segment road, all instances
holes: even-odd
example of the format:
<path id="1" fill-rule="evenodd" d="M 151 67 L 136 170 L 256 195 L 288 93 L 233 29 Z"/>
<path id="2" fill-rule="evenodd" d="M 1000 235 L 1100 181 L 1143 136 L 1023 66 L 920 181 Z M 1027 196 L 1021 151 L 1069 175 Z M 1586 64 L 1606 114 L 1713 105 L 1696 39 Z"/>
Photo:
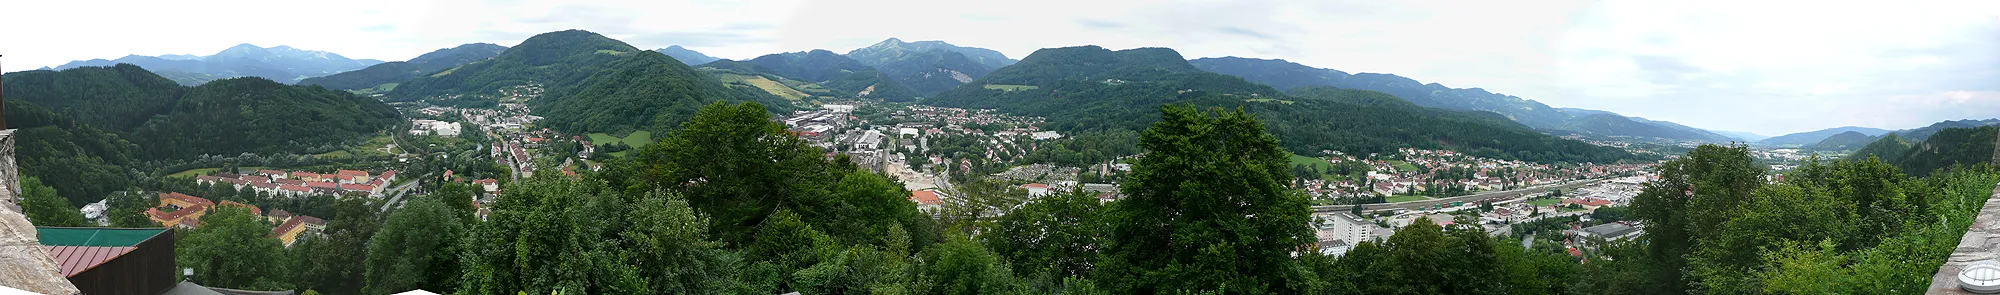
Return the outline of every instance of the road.
<path id="1" fill-rule="evenodd" d="M 403 196 L 411 189 L 421 181 L 413 181 L 390 189 L 389 195 L 391 196 L 388 202 L 386 202 L 380 210 L 383 213 L 387 213 L 388 210 L 395 207 L 400 203 Z M 420 176 L 416 179 L 421 179 L 425 176 Z"/>
<path id="2" fill-rule="evenodd" d="M 1516 198 L 1530 194 L 1543 192 L 1553 189 L 1571 189 L 1582 186 L 1606 181 L 1610 179 L 1594 179 L 1592 180 L 1578 181 L 1557 185 L 1547 185 L 1504 191 L 1489 192 L 1463 196 L 1419 201 L 1392 203 L 1370 204 L 1363 205 L 1366 211 L 1373 211 L 1403 209 L 1413 209 L 1454 202 L 1471 202 L 1477 200 L 1492 199 L 1496 198 L 1501 199 Z M 1329 206 L 1313 206 L 1314 213 L 1339 212 L 1345 212 L 1351 210 L 1352 205 L 1331 205 Z"/>

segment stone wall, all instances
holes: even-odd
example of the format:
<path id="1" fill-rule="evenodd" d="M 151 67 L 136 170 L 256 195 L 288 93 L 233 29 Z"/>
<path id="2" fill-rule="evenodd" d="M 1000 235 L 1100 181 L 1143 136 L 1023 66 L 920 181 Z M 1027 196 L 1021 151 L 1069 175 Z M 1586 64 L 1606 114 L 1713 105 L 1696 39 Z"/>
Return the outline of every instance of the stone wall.
<path id="1" fill-rule="evenodd" d="M 1976 261 L 2000 259 L 2000 185 L 1996 185 L 1992 196 L 1984 204 L 1973 223 L 1961 238 L 1959 245 L 1934 276 L 1926 294 L 1973 294 L 1960 289 L 1957 277 L 1962 267 Z"/>

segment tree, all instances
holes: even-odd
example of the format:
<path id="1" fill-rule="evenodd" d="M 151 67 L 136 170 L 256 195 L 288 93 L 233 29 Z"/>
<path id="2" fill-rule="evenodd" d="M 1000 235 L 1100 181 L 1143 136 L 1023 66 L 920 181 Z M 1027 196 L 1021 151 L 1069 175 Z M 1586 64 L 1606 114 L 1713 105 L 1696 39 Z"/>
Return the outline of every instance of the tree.
<path id="1" fill-rule="evenodd" d="M 106 217 L 111 227 L 135 228 L 161 227 L 145 215 L 146 210 L 158 204 L 155 196 L 141 193 L 121 192 L 108 195 Z"/>
<path id="2" fill-rule="evenodd" d="M 84 217 L 78 209 L 70 206 L 68 201 L 60 197 L 54 188 L 44 185 L 37 177 L 27 177 L 20 182 L 21 194 L 24 200 L 20 207 L 32 225 L 39 226 L 68 227 L 77 227 L 88 226 Z"/>
<path id="3" fill-rule="evenodd" d="M 270 227 L 246 209 L 232 206 L 216 206 L 203 216 L 198 228 L 188 231 L 178 243 L 177 247 L 180 258 L 176 259 L 180 267 L 195 269 L 195 274 L 190 280 L 206 286 L 241 289 L 266 290 L 286 289 L 281 278 L 276 276 L 286 271 L 278 263 L 282 247 L 277 239 L 269 237 Z"/>
<path id="4" fill-rule="evenodd" d="M 1211 291 L 1233 293 L 1301 293 L 1317 282 L 1291 259 L 1289 252 L 1312 241 L 1308 233 L 1309 211 L 1305 198 L 1284 186 L 1290 181 L 1286 153 L 1278 148 L 1277 138 L 1263 132 L 1263 125 L 1244 111 L 1204 113 L 1191 107 L 1165 107 L 1161 120 L 1143 133 L 1139 145 L 1149 153 L 1137 159 L 1123 189 L 1127 197 L 1107 208 L 1107 222 L 1110 226 L 1105 261 L 1096 274 L 1112 293 L 1141 294 Z"/>
<path id="5" fill-rule="evenodd" d="M 1761 183 L 1764 170 L 1750 158 L 1747 146 L 1729 146 L 1702 145 L 1693 150 L 1685 157 L 1663 163 L 1658 168 L 1660 179 L 1648 184 L 1634 199 L 1632 207 L 1633 215 L 1646 223 L 1647 256 L 1655 263 L 1651 273 L 1642 278 L 1652 283 L 1652 289 L 1662 293 L 1683 293 L 1691 286 L 1683 281 L 1683 271 L 1698 242 L 1716 235 L 1733 210 L 1750 199 L 1750 195 Z"/>
<path id="6" fill-rule="evenodd" d="M 992 251 L 985 248 L 968 238 L 954 235 L 932 249 L 925 252 L 924 274 L 928 280 L 938 282 L 929 293 L 936 294 L 1018 294 L 1022 288 L 1014 278 L 1005 261 Z"/>
<path id="7" fill-rule="evenodd" d="M 322 233 L 325 237 L 317 252 L 312 254 L 314 267 L 306 272 L 308 277 L 298 288 L 320 290 L 335 294 L 360 294 L 365 286 L 369 245 L 373 236 L 382 225 L 377 215 L 380 207 L 361 197 L 341 197 L 334 205 L 335 215 Z"/>
<path id="8" fill-rule="evenodd" d="M 1055 279 L 1080 277 L 1088 274 L 1097 263 L 1097 251 L 1103 244 L 1098 240 L 1104 227 L 1097 216 L 1103 206 L 1092 192 L 1078 190 L 1070 192 L 1046 196 L 1033 200 L 999 218 L 991 229 L 979 237 L 1005 260 L 1016 264 L 1016 274 L 1027 278 L 1044 277 Z M 1042 282 L 1052 284 L 1061 282 Z"/>
<path id="9" fill-rule="evenodd" d="M 458 256 L 459 238 L 464 234 L 465 226 L 457 214 L 440 202 L 429 198 L 415 198 L 389 216 L 379 232 L 372 237 L 369 243 L 364 274 L 366 281 L 365 294 L 388 294 L 417 289 L 449 293 L 456 287 L 456 279 L 460 274 Z"/>

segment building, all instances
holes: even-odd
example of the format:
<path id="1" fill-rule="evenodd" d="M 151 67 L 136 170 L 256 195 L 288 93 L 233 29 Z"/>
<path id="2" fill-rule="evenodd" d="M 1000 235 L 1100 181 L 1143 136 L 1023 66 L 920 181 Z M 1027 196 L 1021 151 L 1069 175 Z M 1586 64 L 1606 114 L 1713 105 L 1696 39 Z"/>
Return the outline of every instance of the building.
<path id="1" fill-rule="evenodd" d="M 912 191 L 912 195 L 909 199 L 918 205 L 918 209 L 923 212 L 936 212 L 943 204 L 942 200 L 934 191 L 926 190 Z"/>
<path id="2" fill-rule="evenodd" d="M 61 274 L 78 288 L 81 294 L 123 294 L 146 295 L 160 294 L 175 286 L 175 235 L 169 230 L 160 228 L 144 229 L 35 227 L 41 245 L 60 265 Z"/>
<path id="3" fill-rule="evenodd" d="M 1047 184 L 1035 183 L 1032 183 L 1021 186 L 1026 189 L 1030 197 L 1041 197 L 1050 194 L 1052 190 L 1051 186 Z"/>
<path id="4" fill-rule="evenodd" d="M 1575 232 L 1579 237 L 1585 237 L 1596 238 L 1606 240 L 1623 240 L 1633 238 L 1639 235 L 1642 231 L 1638 228 L 1621 222 L 1615 222 L 1584 228 Z"/>
<path id="5" fill-rule="evenodd" d="M 147 214 L 152 221 L 163 226 L 175 226 L 192 229 L 199 227 L 199 219 L 218 204 L 207 199 L 192 196 L 175 192 L 158 194 L 159 203 L 156 207 L 148 209 Z M 231 201 L 225 201 L 220 204 L 249 209 L 253 215 L 262 216 L 263 212 L 258 207 Z"/>
<path id="6" fill-rule="evenodd" d="M 1358 216 L 1345 212 L 1340 212 L 1329 215 L 1328 226 L 1323 229 L 1331 240 L 1345 241 L 1347 245 L 1352 245 L 1367 241 L 1371 241 L 1377 237 L 1373 234 L 1378 226 Z"/>

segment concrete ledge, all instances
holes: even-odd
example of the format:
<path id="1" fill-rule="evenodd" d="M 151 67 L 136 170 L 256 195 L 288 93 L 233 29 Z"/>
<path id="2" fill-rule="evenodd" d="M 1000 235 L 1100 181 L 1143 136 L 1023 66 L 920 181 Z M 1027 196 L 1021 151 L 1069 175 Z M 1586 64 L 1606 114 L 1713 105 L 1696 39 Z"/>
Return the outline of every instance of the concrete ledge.
<path id="1" fill-rule="evenodd" d="M 1926 294 L 1975 294 L 1959 289 L 1957 277 L 1962 267 L 1972 262 L 1984 260 L 2000 259 L 2000 185 L 1996 185 L 1992 196 L 1984 203 L 1975 220 L 1962 237 L 1957 248 L 1934 276 Z"/>

